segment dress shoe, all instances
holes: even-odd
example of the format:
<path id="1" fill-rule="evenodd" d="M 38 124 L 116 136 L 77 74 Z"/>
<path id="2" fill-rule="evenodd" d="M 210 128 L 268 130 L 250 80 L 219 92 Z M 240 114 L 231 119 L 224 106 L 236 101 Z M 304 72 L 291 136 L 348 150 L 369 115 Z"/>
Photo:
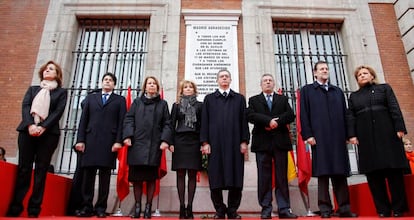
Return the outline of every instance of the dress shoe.
<path id="1" fill-rule="evenodd" d="M 213 218 L 216 219 L 225 219 L 225 215 L 224 214 L 216 213 Z"/>
<path id="2" fill-rule="evenodd" d="M 139 202 L 135 203 L 135 207 L 133 211 L 133 214 L 129 217 L 134 218 L 140 218 L 141 212 L 141 203 L 137 203 Z"/>
<path id="3" fill-rule="evenodd" d="M 261 219 L 271 219 L 272 218 L 270 214 L 262 214 L 261 217 Z"/>
<path id="4" fill-rule="evenodd" d="M 99 218 L 106 218 L 106 213 L 104 212 L 97 212 L 96 216 Z"/>
<path id="5" fill-rule="evenodd" d="M 90 217 L 94 216 L 94 215 L 93 211 L 90 210 L 86 208 L 83 209 L 78 212 L 76 216 L 79 217 Z"/>
<path id="6" fill-rule="evenodd" d="M 378 214 L 379 218 L 387 218 L 392 216 L 388 213 L 380 213 Z"/>
<path id="7" fill-rule="evenodd" d="M 229 219 L 241 219 L 242 217 L 237 213 L 230 213 L 232 214 L 228 214 L 227 217 Z"/>
<path id="8" fill-rule="evenodd" d="M 359 216 L 355 213 L 353 213 L 350 211 L 346 212 L 339 213 L 339 217 L 342 218 L 355 218 Z"/>
<path id="9" fill-rule="evenodd" d="M 278 215 L 279 219 L 294 219 L 298 218 L 297 216 L 289 211 L 290 212 L 279 213 Z"/>
<path id="10" fill-rule="evenodd" d="M 327 212 L 323 212 L 322 214 L 321 212 L 321 218 L 331 218 L 331 214 Z"/>
<path id="11" fill-rule="evenodd" d="M 192 210 L 192 205 L 187 205 L 186 212 L 186 218 L 189 219 L 194 219 L 193 208 Z"/>
<path id="12" fill-rule="evenodd" d="M 144 218 L 147 219 L 151 219 L 152 204 L 148 203 L 145 205 L 144 216 Z"/>
<path id="13" fill-rule="evenodd" d="M 185 205 L 180 205 L 179 218 L 180 219 L 185 219 L 186 217 L 186 212 Z"/>
<path id="14" fill-rule="evenodd" d="M 39 214 L 31 213 L 29 213 L 28 216 L 28 218 L 38 218 Z"/>
<path id="15" fill-rule="evenodd" d="M 394 217 L 403 217 L 403 213 L 402 212 L 398 212 L 394 211 L 393 216 Z"/>

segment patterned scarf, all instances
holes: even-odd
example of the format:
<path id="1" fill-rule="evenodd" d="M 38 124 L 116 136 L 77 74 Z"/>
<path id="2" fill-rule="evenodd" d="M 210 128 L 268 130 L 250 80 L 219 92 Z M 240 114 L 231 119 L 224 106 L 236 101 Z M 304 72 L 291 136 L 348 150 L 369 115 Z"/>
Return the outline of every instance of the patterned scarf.
<path id="1" fill-rule="evenodd" d="M 183 95 L 180 100 L 180 112 L 185 115 L 185 126 L 186 126 L 190 128 L 194 128 L 194 124 L 197 122 L 196 111 L 195 107 L 194 106 L 197 101 L 196 97 L 195 95 L 191 96 L 185 96 Z"/>
<path id="2" fill-rule="evenodd" d="M 34 98 L 32 102 L 31 110 L 30 112 L 34 119 L 36 125 L 43 121 L 48 117 L 50 105 L 50 90 L 56 89 L 58 85 L 55 80 L 51 81 L 47 80 L 42 80 L 40 84 L 41 89 L 38 93 Z"/>

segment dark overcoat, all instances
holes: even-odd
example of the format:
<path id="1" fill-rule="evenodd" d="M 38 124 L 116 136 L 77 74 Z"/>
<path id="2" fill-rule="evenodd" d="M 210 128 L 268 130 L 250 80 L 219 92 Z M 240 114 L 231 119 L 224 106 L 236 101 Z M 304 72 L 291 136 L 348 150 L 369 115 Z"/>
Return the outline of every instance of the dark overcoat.
<path id="1" fill-rule="evenodd" d="M 81 142 L 85 143 L 85 152 L 82 154 L 81 167 L 97 166 L 114 168 L 117 166 L 115 165 L 117 153 L 111 151 L 114 143 L 120 143 L 122 146 L 122 127 L 123 121 L 126 111 L 126 102 L 124 97 L 113 93 L 109 97 L 105 104 L 102 103 L 102 92 L 96 92 L 88 95 L 83 102 L 82 114 L 81 117 L 77 137 L 77 143 Z"/>
<path id="2" fill-rule="evenodd" d="M 131 138 L 132 145 L 128 149 L 128 154 L 127 159 L 128 165 L 137 165 L 160 166 L 162 152 L 160 149 L 160 145 L 162 141 L 169 143 L 171 143 L 171 139 L 170 116 L 167 102 L 158 96 L 151 99 L 149 99 L 142 95 L 134 100 L 130 109 L 125 117 L 123 129 L 123 139 Z"/>
<path id="3" fill-rule="evenodd" d="M 248 143 L 250 138 L 247 118 L 246 115 L 246 102 L 244 96 L 231 90 L 225 98 L 217 89 L 215 92 L 205 96 L 202 112 L 202 118 L 200 136 L 200 141 L 209 143 L 211 147 L 211 152 L 208 163 L 208 172 L 210 188 L 213 189 L 235 187 L 243 188 L 244 168 L 244 155 L 240 151 L 240 145 L 243 141 Z"/>
<path id="4" fill-rule="evenodd" d="M 292 148 L 290 133 L 287 125 L 294 121 L 295 116 L 293 111 L 289 104 L 286 96 L 279 95 L 275 93 L 273 95 L 271 111 L 269 110 L 266 99 L 262 92 L 258 95 L 254 96 L 249 99 L 248 116 L 248 121 L 254 125 L 252 132 L 252 136 L 251 151 L 254 152 L 266 151 L 271 152 L 272 148 L 275 147 L 279 149 L 288 151 L 293 149 Z M 264 128 L 268 127 L 270 122 L 274 118 L 277 118 L 278 128 L 268 131 Z"/>
<path id="5" fill-rule="evenodd" d="M 312 153 L 312 175 L 316 177 L 327 175 L 350 175 L 350 170 L 349 157 L 346 142 L 347 138 L 346 129 L 346 106 L 344 94 L 342 90 L 334 85 L 329 85 L 328 91 L 322 88 L 316 81 L 312 84 L 305 85 L 301 90 L 300 110 L 301 134 L 304 141 L 310 137 L 314 137 L 316 141 L 316 145 L 311 147 Z"/>
<path id="6" fill-rule="evenodd" d="M 397 135 L 398 131 L 406 132 L 406 128 L 399 105 L 391 87 L 387 84 L 381 84 L 377 85 L 368 85 L 351 94 L 349 101 L 348 122 L 348 132 L 350 137 L 357 137 L 359 142 L 359 172 L 364 173 L 371 172 L 376 170 L 390 168 L 406 168 L 407 164 L 402 140 Z"/>

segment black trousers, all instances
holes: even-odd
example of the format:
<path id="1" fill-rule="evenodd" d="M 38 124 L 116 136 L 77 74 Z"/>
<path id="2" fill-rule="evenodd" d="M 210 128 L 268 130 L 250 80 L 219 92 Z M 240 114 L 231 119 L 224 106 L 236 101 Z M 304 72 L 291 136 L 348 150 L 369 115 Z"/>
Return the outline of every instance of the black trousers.
<path id="1" fill-rule="evenodd" d="M 43 199 L 47 173 L 51 160 L 51 158 L 57 146 L 59 139 L 59 135 L 54 135 L 45 133 L 39 137 L 30 136 L 28 132 L 19 132 L 18 140 L 19 152 L 19 157 L 17 175 L 15 183 L 15 187 L 12 201 L 9 206 L 8 214 L 15 215 L 19 215 L 23 210 L 23 201 L 29 189 L 32 176 L 33 162 L 34 164 L 34 179 L 32 193 L 29 200 L 28 207 L 28 214 L 39 215 Z"/>
<path id="2" fill-rule="evenodd" d="M 242 192 L 242 188 L 236 187 L 232 187 L 230 188 L 226 188 L 228 191 L 228 197 L 227 208 L 223 201 L 223 189 L 211 189 L 211 199 L 213 203 L 217 215 L 222 216 L 224 216 L 227 212 L 227 215 L 233 216 L 236 214 L 241 202 Z"/>
<path id="3" fill-rule="evenodd" d="M 391 214 L 391 211 L 402 213 L 408 210 L 408 208 L 405 190 L 403 171 L 402 169 L 385 169 L 367 173 L 366 175 L 369 187 L 373 198 L 377 213 L 387 214 Z M 391 197 L 390 199 L 388 195 L 387 184 Z"/>
<path id="4" fill-rule="evenodd" d="M 336 198 L 338 204 L 338 208 L 337 212 L 339 213 L 350 212 L 350 206 L 349 191 L 347 181 L 347 177 L 344 175 L 335 175 L 333 176 L 322 176 L 318 177 L 318 205 L 321 213 L 331 212 L 333 208 L 332 203 L 330 198 L 329 187 L 329 179 L 331 179 L 334 194 Z"/>
<path id="5" fill-rule="evenodd" d="M 275 177 L 275 186 L 276 184 L 275 193 L 276 201 L 279 209 L 279 213 L 283 213 L 287 212 L 290 208 L 290 201 L 288 183 L 287 175 L 288 157 L 288 153 L 284 150 L 280 150 L 275 148 L 270 152 L 256 152 L 256 158 L 258 177 L 258 199 L 259 203 L 262 208 L 261 215 L 271 215 L 272 210 L 272 175 L 276 176 Z"/>
<path id="6" fill-rule="evenodd" d="M 94 208 L 96 212 L 105 212 L 107 208 L 107 202 L 109 194 L 110 184 L 111 172 L 111 168 L 103 167 L 83 167 L 82 170 L 83 174 L 82 183 L 82 190 L 81 188 L 83 202 L 82 203 L 84 209 L 87 209 L 87 211 L 93 211 L 93 203 L 95 184 L 96 174 L 99 169 L 99 182 L 98 197 Z"/>

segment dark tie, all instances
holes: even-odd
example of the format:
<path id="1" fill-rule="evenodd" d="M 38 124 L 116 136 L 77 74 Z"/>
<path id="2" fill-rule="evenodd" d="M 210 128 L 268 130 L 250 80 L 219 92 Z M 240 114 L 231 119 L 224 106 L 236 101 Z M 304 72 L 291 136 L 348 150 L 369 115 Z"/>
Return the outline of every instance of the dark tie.
<path id="1" fill-rule="evenodd" d="M 321 86 L 324 90 L 328 91 L 328 85 L 326 84 L 322 84 Z"/>
<path id="2" fill-rule="evenodd" d="M 271 95 L 269 94 L 266 95 L 267 99 L 266 97 L 268 107 L 270 111 L 272 108 L 272 104 Z"/>
<path id="3" fill-rule="evenodd" d="M 227 97 L 227 92 L 224 91 L 223 94 L 224 97 Z"/>
<path id="4" fill-rule="evenodd" d="M 102 102 L 104 106 L 105 102 L 106 104 L 107 98 L 109 94 L 106 94 L 106 93 L 102 95 Z"/>

